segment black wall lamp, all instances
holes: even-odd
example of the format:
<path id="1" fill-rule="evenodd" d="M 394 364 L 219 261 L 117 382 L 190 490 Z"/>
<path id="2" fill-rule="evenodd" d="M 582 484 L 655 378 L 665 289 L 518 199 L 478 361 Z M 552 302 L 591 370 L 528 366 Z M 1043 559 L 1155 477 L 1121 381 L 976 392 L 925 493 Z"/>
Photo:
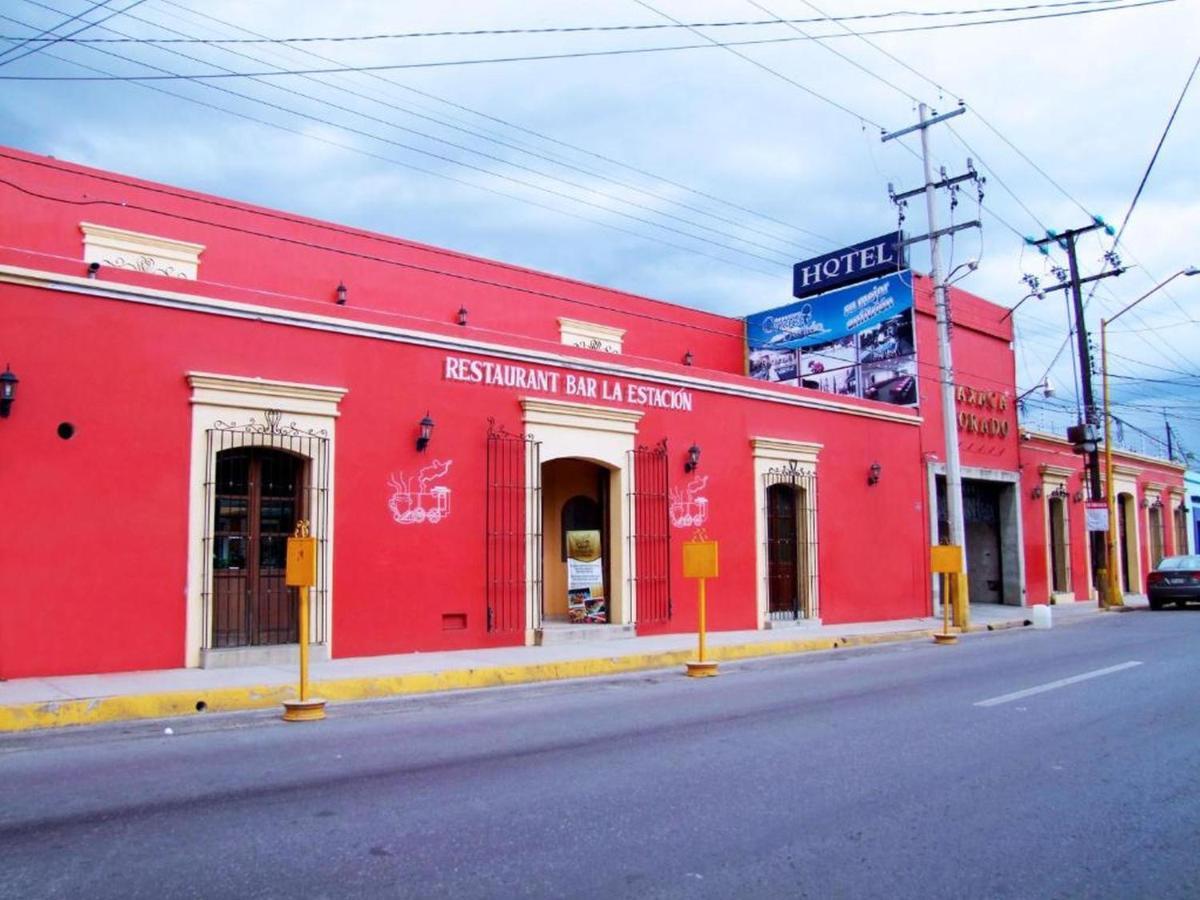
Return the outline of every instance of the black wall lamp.
<path id="1" fill-rule="evenodd" d="M 435 424 L 428 411 L 425 416 L 420 420 L 419 425 L 420 432 L 416 442 L 416 450 L 423 453 L 430 442 L 433 429 Z"/>
<path id="2" fill-rule="evenodd" d="M 0 374 L 0 417 L 7 418 L 10 413 L 11 406 L 14 400 L 19 379 L 11 371 L 10 366 L 6 364 L 6 370 Z"/>
<path id="3" fill-rule="evenodd" d="M 1079 488 L 1075 493 L 1073 498 L 1075 503 L 1079 503 L 1083 501 L 1085 495 L 1083 490 Z"/>
<path id="4" fill-rule="evenodd" d="M 348 290 L 346 286 L 343 282 L 339 281 L 336 290 L 336 303 L 339 305 L 345 305 L 348 297 Z"/>
<path id="5" fill-rule="evenodd" d="M 468 311 L 465 305 L 459 308 L 457 315 L 457 324 L 460 326 L 466 326 L 468 323 Z"/>
<path id="6" fill-rule="evenodd" d="M 694 361 L 694 355 L 690 349 L 686 351 L 683 357 L 683 364 L 686 366 L 692 366 Z"/>
<path id="7" fill-rule="evenodd" d="M 1032 488 L 1030 495 L 1031 499 L 1037 500 L 1042 498 L 1043 494 L 1043 489 L 1041 485 L 1037 485 Z"/>
<path id="8" fill-rule="evenodd" d="M 88 265 L 87 272 L 87 277 L 90 279 L 95 279 L 100 268 L 101 264 L 98 262 L 93 261 Z"/>
<path id="9" fill-rule="evenodd" d="M 867 483 L 873 486 L 879 482 L 881 475 L 881 465 L 877 462 L 873 462 L 869 467 Z"/>
<path id="10" fill-rule="evenodd" d="M 692 472 L 698 468 L 701 451 L 701 447 L 694 443 L 688 448 L 688 458 L 685 464 L 685 471 L 689 473 Z"/>

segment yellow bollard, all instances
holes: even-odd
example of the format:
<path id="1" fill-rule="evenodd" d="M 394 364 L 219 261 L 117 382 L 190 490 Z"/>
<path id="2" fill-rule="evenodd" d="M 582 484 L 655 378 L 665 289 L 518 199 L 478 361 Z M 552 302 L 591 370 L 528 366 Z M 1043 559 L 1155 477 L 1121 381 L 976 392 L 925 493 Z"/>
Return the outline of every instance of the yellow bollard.
<path id="1" fill-rule="evenodd" d="M 955 545 L 936 545 L 931 548 L 931 572 L 938 574 L 943 613 L 943 632 L 933 634 L 935 642 L 941 644 L 955 644 L 958 638 L 950 630 L 951 615 L 952 611 L 961 629 L 966 631 L 966 613 L 960 600 L 965 597 L 962 547 Z"/>
<path id="2" fill-rule="evenodd" d="M 285 583 L 289 586 L 298 587 L 299 599 L 298 619 L 300 670 L 298 700 L 283 700 L 285 721 L 313 721 L 325 718 L 325 703 L 323 699 L 309 697 L 308 679 L 309 645 L 309 588 L 316 582 L 316 538 L 309 536 L 309 526 L 307 520 L 301 520 L 297 523 L 295 534 L 288 539 Z"/>

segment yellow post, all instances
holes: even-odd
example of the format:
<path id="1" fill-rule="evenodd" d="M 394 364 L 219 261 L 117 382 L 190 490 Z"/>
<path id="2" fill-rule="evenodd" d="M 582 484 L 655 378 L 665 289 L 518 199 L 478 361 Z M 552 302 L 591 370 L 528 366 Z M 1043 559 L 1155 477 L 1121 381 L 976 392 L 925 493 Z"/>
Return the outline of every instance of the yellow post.
<path id="1" fill-rule="evenodd" d="M 683 542 L 683 568 L 685 577 L 698 579 L 698 659 L 686 662 L 686 674 L 690 677 L 710 677 L 718 674 L 717 663 L 708 661 L 706 650 L 706 578 L 718 576 L 717 542 L 706 540 L 702 531 L 698 531 L 695 540 Z"/>
<path id="2" fill-rule="evenodd" d="M 309 650 L 309 588 L 316 583 L 316 539 L 309 534 L 309 523 L 304 519 L 297 523 L 294 535 L 288 539 L 285 584 L 297 587 L 299 596 L 298 625 L 300 671 L 298 700 L 285 700 L 283 718 L 287 721 L 310 721 L 323 719 L 325 715 L 325 703 L 323 699 L 309 697 L 308 674 Z"/>
<path id="3" fill-rule="evenodd" d="M 1103 382 L 1103 409 L 1105 429 L 1105 488 L 1108 516 L 1108 529 L 1106 535 L 1106 589 L 1099 598 L 1100 605 L 1109 608 L 1124 606 L 1118 567 L 1116 500 L 1114 490 L 1114 476 L 1112 448 L 1109 382 L 1107 363 L 1106 332 L 1107 320 L 1101 319 L 1101 359 Z"/>
<path id="4" fill-rule="evenodd" d="M 308 701 L 309 624 L 308 593 L 310 589 L 306 586 L 298 587 L 299 595 L 299 641 L 300 669 L 299 698 L 302 703 Z"/>

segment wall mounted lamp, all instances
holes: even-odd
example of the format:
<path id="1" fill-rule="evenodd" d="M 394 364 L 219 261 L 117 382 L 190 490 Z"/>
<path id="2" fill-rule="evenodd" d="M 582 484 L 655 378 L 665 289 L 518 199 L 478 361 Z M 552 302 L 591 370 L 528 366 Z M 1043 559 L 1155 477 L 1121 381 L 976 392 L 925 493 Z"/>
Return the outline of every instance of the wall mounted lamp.
<path id="1" fill-rule="evenodd" d="M 692 366 L 694 361 L 694 355 L 690 349 L 685 352 L 682 362 L 686 366 Z"/>
<path id="2" fill-rule="evenodd" d="M 1085 495 L 1083 489 L 1078 489 L 1073 496 L 1074 502 L 1079 503 L 1083 501 Z"/>
<path id="3" fill-rule="evenodd" d="M 867 481 L 868 485 L 874 485 L 879 482 L 881 474 L 881 465 L 877 462 L 873 462 L 869 468 Z"/>
<path id="4" fill-rule="evenodd" d="M 1043 489 L 1041 485 L 1037 485 L 1032 488 L 1030 495 L 1031 499 L 1037 500 L 1042 498 L 1043 494 Z"/>
<path id="5" fill-rule="evenodd" d="M 461 305 L 457 313 L 457 324 L 460 326 L 466 326 L 468 323 L 468 309 L 464 306 Z"/>
<path id="6" fill-rule="evenodd" d="M 346 305 L 348 294 L 348 290 L 346 286 L 343 282 L 339 281 L 336 290 L 336 303 L 339 305 Z"/>
<path id="7" fill-rule="evenodd" d="M 88 265 L 87 272 L 87 277 L 90 279 L 95 279 L 101 266 L 100 262 L 93 261 Z"/>
<path id="8" fill-rule="evenodd" d="M 416 448 L 418 452 L 424 452 L 430 442 L 433 429 L 435 424 L 431 417 L 429 411 L 419 422 L 419 435 L 416 442 Z"/>
<path id="9" fill-rule="evenodd" d="M 688 448 L 688 458 L 685 464 L 685 471 L 689 473 L 698 468 L 701 451 L 701 447 L 694 443 Z"/>
<path id="10" fill-rule="evenodd" d="M 1143 497 L 1139 504 L 1142 509 L 1148 509 L 1150 506 L 1150 502 L 1147 497 Z"/>
<path id="11" fill-rule="evenodd" d="M 19 379 L 11 371 L 10 366 L 6 364 L 6 370 L 0 374 L 0 417 L 7 418 L 10 413 L 11 406 L 14 400 Z"/>

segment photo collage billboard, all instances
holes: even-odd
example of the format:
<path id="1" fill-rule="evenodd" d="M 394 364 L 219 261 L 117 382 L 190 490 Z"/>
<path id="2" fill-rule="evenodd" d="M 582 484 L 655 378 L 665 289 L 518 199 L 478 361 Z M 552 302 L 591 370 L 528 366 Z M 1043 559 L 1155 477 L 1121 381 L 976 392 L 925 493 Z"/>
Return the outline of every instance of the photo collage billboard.
<path id="1" fill-rule="evenodd" d="M 750 374 L 752 378 L 907 406 L 917 405 L 917 368 L 911 276 L 907 269 L 746 317 Z"/>

